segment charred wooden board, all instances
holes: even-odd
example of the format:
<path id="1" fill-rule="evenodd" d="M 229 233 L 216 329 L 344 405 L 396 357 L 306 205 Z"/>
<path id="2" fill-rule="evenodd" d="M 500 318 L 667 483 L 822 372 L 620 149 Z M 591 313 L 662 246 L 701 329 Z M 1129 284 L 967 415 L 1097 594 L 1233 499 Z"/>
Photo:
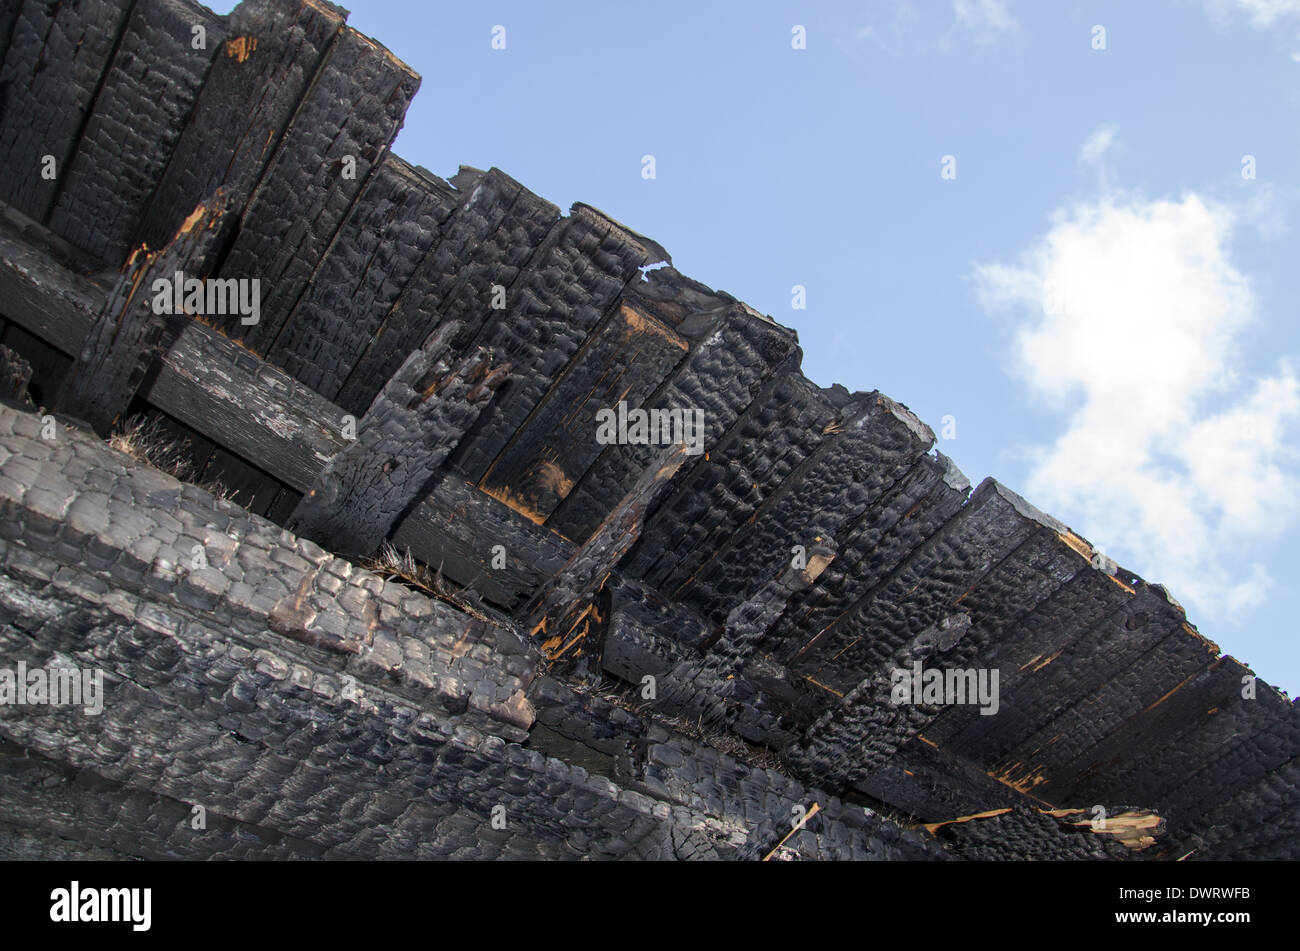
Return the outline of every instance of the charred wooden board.
<path id="1" fill-rule="evenodd" d="M 1046 765 L 1056 762 L 1053 752 L 1062 741 L 1073 746 L 1065 734 L 1078 727 L 1079 718 L 1089 716 L 1097 693 L 1113 678 L 1181 624 L 1181 615 L 1161 596 L 1144 589 L 1136 596 L 1125 597 L 1121 609 L 1106 614 L 1056 651 L 1029 664 L 1029 676 L 1014 686 L 1010 696 L 1004 687 L 1002 699 L 1009 715 L 986 718 L 1001 721 L 990 729 L 980 746 L 962 747 L 968 754 L 1009 782 L 1022 787 L 1037 786 L 1053 778 Z M 1152 702 L 1192 672 L 1188 670 L 1151 697 Z M 1200 668 L 1206 667 L 1210 658 L 1202 643 Z M 1174 656 L 1171 660 L 1176 667 L 1192 658 Z"/>
<path id="2" fill-rule="evenodd" d="M 0 74 L 0 164 L 6 171 L 0 182 L 0 200 L 43 222 L 54 203 L 132 5 L 131 0 L 88 0 L 54 4 L 38 0 L 25 0 L 14 22 L 9 45 Z M 53 159 L 53 177 L 46 177 L 47 156 Z M 188 206 L 186 215 L 203 196 L 198 195 Z"/>
<path id="3" fill-rule="evenodd" d="M 52 230 L 116 267 L 131 251 L 131 239 L 178 143 L 215 55 L 224 46 L 225 34 L 221 19 L 191 0 L 142 0 L 135 4 L 67 172 L 49 222 Z M 196 48 L 196 28 L 202 28 L 202 47 Z"/>
<path id="4" fill-rule="evenodd" d="M 688 349 L 687 341 L 653 318 L 624 302 L 604 325 L 592 335 L 483 478 L 481 488 L 537 522 L 543 523 L 586 471 L 603 446 L 597 441 L 597 414 L 604 409 L 614 410 L 620 402 L 638 408 Z"/>
<path id="5" fill-rule="evenodd" d="M 807 550 L 835 539 L 846 525 L 872 505 L 917 462 L 933 443 L 933 432 L 902 406 L 875 392 L 843 408 L 829 435 L 759 506 L 741 529 L 720 544 L 695 572 L 686 596 L 708 616 L 719 617 L 750 595 L 760 581 L 794 559 L 807 563 Z"/>
<path id="6" fill-rule="evenodd" d="M 723 305 L 720 313 L 693 310 L 681 317 L 677 332 L 692 341 L 692 348 L 665 383 L 645 401 L 646 405 L 672 410 L 703 411 L 706 428 L 706 453 L 711 453 L 769 376 L 780 366 L 799 358 L 794 334 L 740 305 Z M 652 460 L 655 447 L 635 445 L 607 446 L 547 522 L 548 526 L 573 539 L 585 539 Z M 639 293 L 647 293 L 647 286 L 656 287 L 665 268 L 650 272 L 649 283 L 635 285 Z M 699 456 L 687 462 L 681 477 L 687 478 L 700 460 Z M 716 303 L 710 297 L 702 303 Z M 656 313 L 663 307 L 656 301 Z"/>
<path id="7" fill-rule="evenodd" d="M 842 694 L 879 669 L 889 656 L 918 632 L 930 627 L 960 608 L 960 597 L 1042 525 L 1061 526 L 1006 488 L 990 479 L 983 482 L 960 512 L 839 619 L 810 638 L 791 660 L 791 669 Z"/>
<path id="8" fill-rule="evenodd" d="M 1134 800 L 1161 804 L 1169 792 L 1195 772 L 1207 752 L 1226 729 L 1248 731 L 1250 707 L 1237 705 L 1252 671 L 1229 656 L 1220 658 L 1187 683 L 1156 701 L 1098 744 L 1093 754 L 1097 761 L 1108 764 L 1107 770 L 1081 773 L 1070 788 L 1064 788 L 1060 794 L 1081 801 L 1099 801 L 1111 790 L 1128 790 Z"/>
<path id="9" fill-rule="evenodd" d="M 415 555 L 455 583 L 478 592 L 487 600 L 514 613 L 547 578 L 558 572 L 573 553 L 575 547 L 555 534 L 540 530 L 516 512 L 468 484 L 450 472 L 433 484 L 428 494 L 397 527 L 392 543 L 400 550 L 410 549 Z"/>
<path id="10" fill-rule="evenodd" d="M 236 199 L 236 210 L 241 212 L 302 100 L 324 56 L 343 25 L 345 14 L 337 7 L 313 0 L 250 0 L 239 5 L 229 17 L 227 39 L 219 51 L 168 165 L 131 244 L 163 245 L 198 202 L 223 184 Z"/>
<path id="11" fill-rule="evenodd" d="M 924 457 L 877 502 L 842 533 L 837 556 L 808 589 L 795 595 L 763 645 L 763 650 L 776 656 L 789 656 L 813 634 L 823 630 L 962 508 L 971 487 L 963 474 L 942 455 L 936 458 Z"/>
<path id="12" fill-rule="evenodd" d="M 221 267 L 221 275 L 261 281 L 261 319 L 254 325 L 237 324 L 229 332 L 262 355 L 271 348 L 358 193 L 400 129 L 408 105 L 419 86 L 419 76 L 384 48 L 351 28 L 344 28 L 328 53 L 244 211 L 238 234 Z"/>
<path id="13" fill-rule="evenodd" d="M 459 199 L 454 189 L 445 182 L 401 160 L 387 152 L 366 183 L 320 263 L 310 283 L 269 354 L 267 359 L 330 400 L 335 399 L 350 373 L 421 262 L 438 241 L 446 221 Z"/>
<path id="14" fill-rule="evenodd" d="M 475 333 L 490 312 L 493 285 L 510 286 L 560 216 L 556 206 L 537 197 L 496 168 L 482 174 L 466 168 L 452 182 L 465 197 L 443 228 L 434 250 L 424 258 L 341 388 L 336 400 L 346 411 L 359 415 L 409 354 L 444 320 L 461 320 L 467 337 Z M 466 346 L 467 339 L 455 343 Z"/>
<path id="15" fill-rule="evenodd" d="M 471 479 L 480 479 L 528 416 L 532 413 L 587 337 L 614 305 L 624 288 L 651 255 L 636 237 L 613 221 L 584 206 L 575 206 L 569 217 L 557 225 L 535 258 L 505 291 L 505 310 L 492 310 L 474 340 L 475 345 L 484 346 L 512 365 L 512 379 L 480 418 L 472 434 L 455 454 L 454 461 Z"/>
<path id="16" fill-rule="evenodd" d="M 717 443 L 709 446 L 706 461 L 695 466 L 677 490 L 665 500 L 647 524 L 645 536 L 629 562 L 628 571 L 677 598 L 688 589 L 695 571 L 759 509 L 765 499 L 794 471 L 825 438 L 840 409 L 833 397 L 839 394 L 824 392 L 800 375 L 785 374 L 775 379 Z"/>

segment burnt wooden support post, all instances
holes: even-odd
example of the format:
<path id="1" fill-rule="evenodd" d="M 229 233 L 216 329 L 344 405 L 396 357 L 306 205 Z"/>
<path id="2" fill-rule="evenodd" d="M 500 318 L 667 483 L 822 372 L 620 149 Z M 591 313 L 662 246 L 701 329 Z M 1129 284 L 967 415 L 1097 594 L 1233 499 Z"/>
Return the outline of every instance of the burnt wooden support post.
<path id="1" fill-rule="evenodd" d="M 181 319 L 191 306 L 186 302 L 195 288 L 188 286 L 196 277 L 185 270 L 207 255 L 218 233 L 229 204 L 227 193 L 220 189 L 194 209 L 164 249 L 151 253 L 144 244 L 129 257 L 109 296 L 98 313 L 66 381 L 59 402 L 59 410 L 87 421 L 100 435 L 107 435 L 115 420 L 126 410 L 150 367 L 163 350 L 164 332 L 169 321 Z M 204 284 L 198 286 L 200 313 L 208 311 Z M 155 281 L 166 281 L 167 290 L 154 292 Z M 175 300 L 181 300 L 181 313 L 173 313 Z M 227 299 L 232 291 L 223 286 L 221 290 Z"/>
<path id="2" fill-rule="evenodd" d="M 356 438 L 323 468 L 292 514 L 287 527 L 343 556 L 371 555 L 390 533 L 404 511 L 412 505 L 507 377 L 509 366 L 491 368 L 491 354 L 481 347 L 457 361 L 449 347 L 460 326 L 454 322 L 440 328 L 404 361 L 356 425 Z"/>
<path id="3" fill-rule="evenodd" d="M 596 530 L 556 575 L 543 584 L 526 606 L 522 614 L 524 626 L 531 636 L 544 635 L 543 647 L 553 658 L 562 655 L 575 640 L 568 637 L 592 608 L 610 573 L 639 537 L 647 511 L 687 458 L 689 448 L 684 444 L 674 444 L 662 451 L 656 463 L 645 470 L 639 480 Z"/>

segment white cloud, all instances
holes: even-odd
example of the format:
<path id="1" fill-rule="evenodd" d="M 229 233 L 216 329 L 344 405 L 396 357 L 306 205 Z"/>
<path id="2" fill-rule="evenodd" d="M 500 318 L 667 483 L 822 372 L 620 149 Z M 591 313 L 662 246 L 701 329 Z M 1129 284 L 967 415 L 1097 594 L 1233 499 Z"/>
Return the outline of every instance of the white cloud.
<path id="1" fill-rule="evenodd" d="M 1098 164 L 1114 143 L 1117 130 L 1113 125 L 1103 124 L 1092 133 L 1085 142 L 1080 151 L 1079 160 L 1085 164 L 1094 165 Z"/>
<path id="2" fill-rule="evenodd" d="M 1017 31 L 1019 26 L 1008 8 L 1007 0 L 953 0 L 953 11 L 958 25 L 973 32 L 977 40 L 986 41 L 994 39 L 998 34 Z"/>
<path id="3" fill-rule="evenodd" d="M 1228 242 L 1238 214 L 1191 193 L 1178 201 L 1121 200 L 1112 195 L 1058 214 L 1049 232 L 1014 266 L 982 266 L 976 272 L 982 299 L 987 307 L 1011 307 L 1024 316 L 1015 339 L 1014 361 L 1034 396 L 1063 415 L 1063 430 L 1053 443 L 1035 448 L 1027 495 L 1146 578 L 1166 583 L 1175 597 L 1219 619 L 1262 600 L 1271 581 L 1265 568 L 1249 559 L 1253 546 L 1278 535 L 1295 512 L 1300 494 L 1286 431 L 1300 415 L 1300 382 L 1286 363 L 1255 379 L 1241 373 L 1236 343 L 1257 312 L 1248 281 L 1229 259 Z"/>
<path id="4" fill-rule="evenodd" d="M 1269 28 L 1278 21 L 1288 17 L 1300 16 L 1300 0 L 1205 0 L 1205 6 L 1215 19 L 1225 19 L 1234 14 L 1244 14 L 1255 28 Z"/>

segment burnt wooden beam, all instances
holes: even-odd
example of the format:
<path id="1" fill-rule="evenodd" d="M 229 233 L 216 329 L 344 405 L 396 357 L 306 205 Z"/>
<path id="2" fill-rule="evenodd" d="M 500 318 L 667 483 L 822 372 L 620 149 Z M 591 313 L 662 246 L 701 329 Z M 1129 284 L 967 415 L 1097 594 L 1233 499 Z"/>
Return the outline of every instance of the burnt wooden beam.
<path id="1" fill-rule="evenodd" d="M 793 596 L 809 587 L 834 559 L 837 554 L 832 540 L 810 540 L 805 557 L 793 558 L 773 577 L 769 577 L 751 596 L 731 610 L 723 624 L 721 634 L 702 657 L 697 654 L 678 661 L 664 678 L 663 698 L 689 719 L 700 718 L 709 724 L 733 726 L 742 706 L 754 707 L 752 701 L 759 688 L 743 673 L 745 667 Z"/>
<path id="2" fill-rule="evenodd" d="M 505 308 L 488 310 L 489 317 L 472 342 L 492 349 L 513 365 L 512 381 L 477 422 L 473 434 L 454 455 L 453 462 L 472 479 L 479 480 L 543 398 L 590 333 L 602 322 L 640 266 L 647 263 L 651 254 L 638 237 L 598 211 L 576 204 L 567 218 L 559 222 L 533 260 L 505 291 Z"/>
<path id="3" fill-rule="evenodd" d="M 443 321 L 460 320 L 463 327 L 462 336 L 474 336 L 491 311 L 494 284 L 508 288 L 559 219 L 559 208 L 532 193 L 497 168 L 484 173 L 464 167 L 451 181 L 463 197 L 458 207 L 447 220 L 432 251 L 423 259 L 379 328 L 364 347 L 335 398 L 346 411 L 360 415 L 406 357 Z M 455 341 L 457 347 L 470 341 Z"/>
<path id="4" fill-rule="evenodd" d="M 329 3 L 312 0 L 245 0 L 229 15 L 226 34 L 182 134 L 130 245 L 158 247 L 164 243 L 195 204 L 224 185 L 235 199 L 236 212 L 242 211 L 311 83 L 324 56 L 344 24 L 345 12 Z"/>
<path id="5" fill-rule="evenodd" d="M 205 257 L 218 233 L 228 206 L 228 196 L 220 191 L 194 209 L 166 248 L 152 254 L 142 247 L 130 258 L 97 316 L 57 400 L 62 411 L 85 420 L 101 435 L 107 435 L 115 420 L 126 410 L 150 367 L 161 352 L 166 325 L 184 320 L 193 284 L 201 301 L 205 295 L 205 283 L 192 275 L 191 265 Z M 156 291 L 154 282 L 161 282 L 165 288 Z"/>
<path id="6" fill-rule="evenodd" d="M 263 291 L 259 321 L 232 327 L 229 334 L 260 354 L 267 354 L 356 198 L 397 133 L 420 82 L 418 75 L 376 42 L 345 26 L 331 47 L 244 210 L 237 235 L 221 267 L 222 276 L 258 279 Z"/>
<path id="7" fill-rule="evenodd" d="M 225 45 L 224 20 L 190 0 L 140 0 L 135 5 L 66 174 L 49 221 L 52 230 L 116 267 L 132 250 L 131 239 L 179 141 L 214 58 Z M 202 46 L 195 48 L 201 34 Z"/>
<path id="8" fill-rule="evenodd" d="M 728 432 L 710 442 L 705 460 L 697 464 L 648 520 L 643 538 L 629 560 L 629 573 L 677 597 L 687 587 L 698 569 L 757 512 L 764 501 L 827 437 L 849 392 L 842 388 L 825 391 L 793 371 L 773 377 Z"/>
<path id="9" fill-rule="evenodd" d="M 328 399 L 333 401 L 419 266 L 439 240 L 448 218 L 462 197 L 450 184 L 388 152 L 369 178 L 268 355 L 269 360 Z"/>
<path id="10" fill-rule="evenodd" d="M 758 393 L 761 386 L 780 366 L 798 362 L 799 353 L 794 333 L 733 300 L 710 292 L 668 267 L 650 271 L 646 280 L 636 283 L 628 296 L 640 309 L 663 315 L 679 335 L 691 341 L 691 349 L 660 387 L 643 401 L 645 405 L 671 410 L 702 411 L 706 422 L 706 451 L 710 452 Z M 652 461 L 655 447 L 639 445 L 612 445 L 605 448 L 548 519 L 547 526 L 575 540 L 586 539 Z M 685 479 L 703 460 L 703 456 L 689 460 L 682 474 Z"/>
<path id="11" fill-rule="evenodd" d="M 522 613 L 523 626 L 531 636 L 543 636 L 543 649 L 557 658 L 572 644 L 566 640 L 593 605 L 597 595 L 616 566 L 638 537 L 648 508 L 671 481 L 687 457 L 687 446 L 677 443 L 662 450 L 656 465 L 647 469 L 633 489 L 606 518 L 600 527 L 576 552 L 560 571 L 538 590 Z"/>
<path id="12" fill-rule="evenodd" d="M 971 629 L 970 615 L 955 612 L 919 634 L 879 669 L 847 693 L 840 703 L 821 717 L 785 753 L 785 761 L 801 778 L 838 794 L 887 763 L 899 749 L 919 733 L 944 710 L 943 701 L 928 702 L 921 683 L 916 682 L 914 665 L 920 663 L 942 674 L 942 668 L 951 666 L 950 656 L 954 647 Z M 896 686 L 894 672 L 907 671 L 908 698 L 900 701 L 894 693 Z"/>
<path id="13" fill-rule="evenodd" d="M 688 350 L 688 341 L 644 311 L 624 301 L 604 324 L 590 336 L 557 381 L 484 476 L 479 486 L 538 523 L 544 522 L 584 474 L 604 446 L 597 441 L 597 414 L 602 410 L 616 411 L 620 404 L 637 410 Z"/>
<path id="14" fill-rule="evenodd" d="M 721 617 L 750 594 L 755 585 L 791 557 L 792 548 L 838 537 L 855 518 L 882 497 L 930 449 L 935 435 L 908 410 L 878 392 L 859 395 L 841 409 L 828 437 L 761 502 L 745 525 L 713 549 L 708 559 L 695 571 L 686 588 L 688 600 L 710 617 Z"/>
<path id="15" fill-rule="evenodd" d="M 16 18 L 0 76 L 0 165 L 6 172 L 0 179 L 0 200 L 43 222 L 55 200 L 132 6 L 131 0 L 83 0 L 77 3 L 50 3 L 39 0 L 25 0 Z M 191 210 L 201 194 L 185 210 Z"/>
<path id="16" fill-rule="evenodd" d="M 797 640 L 801 632 L 820 629 L 829 624 L 955 514 L 963 506 L 971 484 L 948 458 L 936 453 L 936 457 L 925 456 L 877 502 L 841 533 L 838 555 L 812 586 L 797 594 L 770 633 L 765 650 L 776 654 L 787 641 Z"/>
<path id="17" fill-rule="evenodd" d="M 423 347 L 410 355 L 358 423 L 356 438 L 324 467 L 289 519 L 288 528 L 346 557 L 374 554 L 401 515 L 416 500 L 509 373 L 507 366 L 492 368 L 490 353 L 481 349 L 458 361 L 448 353 L 448 344 L 460 327 L 454 322 L 433 333 Z"/>

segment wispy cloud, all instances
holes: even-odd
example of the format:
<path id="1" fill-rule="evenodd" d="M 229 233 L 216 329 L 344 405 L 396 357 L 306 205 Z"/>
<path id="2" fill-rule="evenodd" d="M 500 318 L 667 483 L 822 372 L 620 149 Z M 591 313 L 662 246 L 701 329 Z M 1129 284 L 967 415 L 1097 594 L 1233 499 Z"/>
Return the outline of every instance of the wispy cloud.
<path id="1" fill-rule="evenodd" d="M 1058 412 L 1062 429 L 1053 442 L 1034 448 L 1028 493 L 1146 578 L 1167 583 L 1174 595 L 1218 619 L 1259 603 L 1271 582 L 1264 566 L 1250 559 L 1253 546 L 1280 533 L 1295 514 L 1300 493 L 1288 433 L 1300 415 L 1300 382 L 1286 363 L 1251 377 L 1236 356 L 1241 335 L 1258 310 L 1247 279 L 1229 258 L 1229 241 L 1238 213 L 1190 193 L 1179 200 L 1148 201 L 1109 195 L 1061 211 L 1048 232 L 1013 265 L 985 265 L 975 271 L 982 300 L 989 308 L 1010 308 L 1019 318 L 1013 361 L 1033 396 Z M 1103 155 L 1102 138 L 1094 134 L 1088 154 Z"/>
<path id="2" fill-rule="evenodd" d="M 1115 126 L 1103 123 L 1085 141 L 1080 151 L 1079 158 L 1080 162 L 1090 165 L 1097 165 L 1111 148 L 1115 141 L 1117 130 Z"/>
<path id="3" fill-rule="evenodd" d="M 1019 31 L 1019 25 L 1011 13 L 1006 0 L 953 0 L 953 11 L 957 26 L 968 31 L 980 42 L 992 42 L 1004 34 Z"/>
<path id="4" fill-rule="evenodd" d="M 1214 18 L 1224 20 L 1236 15 L 1244 15 L 1253 27 L 1266 28 L 1288 18 L 1300 18 L 1300 0 L 1204 0 L 1204 5 Z"/>

